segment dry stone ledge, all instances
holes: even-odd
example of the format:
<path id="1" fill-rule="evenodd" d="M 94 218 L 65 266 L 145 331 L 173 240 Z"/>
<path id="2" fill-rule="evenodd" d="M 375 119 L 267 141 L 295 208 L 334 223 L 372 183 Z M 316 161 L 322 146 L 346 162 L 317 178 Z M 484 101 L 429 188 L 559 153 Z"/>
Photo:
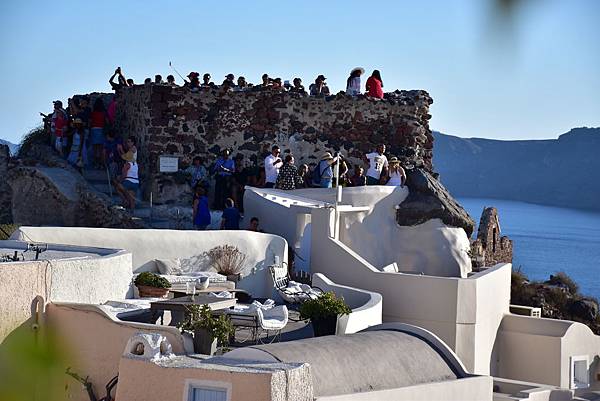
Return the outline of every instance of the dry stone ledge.
<path id="1" fill-rule="evenodd" d="M 469 215 L 450 194 L 446 188 L 429 172 L 421 168 L 407 170 L 407 179 L 406 184 L 409 189 L 409 196 L 398 206 L 396 218 L 399 225 L 406 226 L 411 226 L 424 223 L 429 220 L 438 218 L 442 220 L 446 225 L 463 228 L 469 238 L 472 234 L 474 229 L 474 221 Z"/>

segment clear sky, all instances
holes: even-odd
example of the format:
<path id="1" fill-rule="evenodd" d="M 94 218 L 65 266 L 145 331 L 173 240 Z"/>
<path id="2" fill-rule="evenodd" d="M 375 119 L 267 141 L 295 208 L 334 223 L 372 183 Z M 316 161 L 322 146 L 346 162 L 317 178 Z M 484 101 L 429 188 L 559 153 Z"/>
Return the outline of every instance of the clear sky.
<path id="1" fill-rule="evenodd" d="M 508 139 L 553 138 L 575 126 L 600 126 L 600 0 L 523 0 L 507 15 L 490 5 L 511 1 L 473 0 L 405 1 L 258 1 L 253 3 L 237 1 L 49 1 L 5 0 L 0 3 L 0 74 L 2 81 L 0 96 L 0 137 L 17 143 L 25 132 L 39 123 L 39 111 L 51 111 L 51 100 L 65 100 L 73 94 L 109 90 L 108 79 L 116 66 L 121 66 L 125 74 L 139 83 L 157 73 L 169 75 L 169 60 L 185 76 L 189 71 L 210 72 L 216 82 L 230 72 L 257 83 L 263 71 L 287 80 L 299 75 L 307 85 L 320 73 L 325 74 L 334 93 L 343 89 L 350 69 L 356 66 L 381 70 L 385 89 L 426 89 L 433 98 L 431 128 L 457 136 Z"/>

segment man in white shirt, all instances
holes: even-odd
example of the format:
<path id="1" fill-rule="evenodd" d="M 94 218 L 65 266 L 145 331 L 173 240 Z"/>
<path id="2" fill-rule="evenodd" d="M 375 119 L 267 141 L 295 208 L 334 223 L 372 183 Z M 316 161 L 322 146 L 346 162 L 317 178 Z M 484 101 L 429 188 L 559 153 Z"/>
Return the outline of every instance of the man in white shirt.
<path id="1" fill-rule="evenodd" d="M 273 145 L 271 154 L 265 158 L 265 175 L 266 179 L 265 188 L 273 188 L 276 182 L 280 167 L 283 165 L 283 161 L 279 156 L 281 152 L 279 146 Z"/>
<path id="2" fill-rule="evenodd" d="M 365 159 L 369 164 L 369 168 L 366 174 L 367 181 L 367 185 L 379 185 L 380 183 L 381 177 L 386 175 L 387 170 L 388 166 L 388 161 L 386 156 L 384 155 L 386 148 L 384 144 L 379 144 L 376 151 L 365 155 Z"/>

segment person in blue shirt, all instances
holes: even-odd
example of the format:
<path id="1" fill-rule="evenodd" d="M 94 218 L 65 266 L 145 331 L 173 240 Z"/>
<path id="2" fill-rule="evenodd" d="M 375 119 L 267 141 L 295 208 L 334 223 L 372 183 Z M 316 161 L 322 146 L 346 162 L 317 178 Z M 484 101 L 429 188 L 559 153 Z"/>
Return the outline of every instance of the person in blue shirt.
<path id="1" fill-rule="evenodd" d="M 215 174 L 215 195 L 213 208 L 219 210 L 223 210 L 224 203 L 225 199 L 231 196 L 232 181 L 235 170 L 235 161 L 229 158 L 230 154 L 230 150 L 226 149 L 222 151 L 222 155 L 216 162 L 213 169 L 213 173 Z"/>
<path id="2" fill-rule="evenodd" d="M 205 189 L 201 186 L 199 184 L 196 188 L 195 193 L 193 204 L 193 221 L 194 227 L 198 230 L 205 230 L 207 226 L 211 224 L 211 216 Z"/>
<path id="3" fill-rule="evenodd" d="M 225 208 L 223 211 L 221 223 L 221 229 L 228 230 L 239 230 L 239 224 L 241 217 L 239 210 L 235 206 L 234 200 L 228 197 L 225 201 Z"/>

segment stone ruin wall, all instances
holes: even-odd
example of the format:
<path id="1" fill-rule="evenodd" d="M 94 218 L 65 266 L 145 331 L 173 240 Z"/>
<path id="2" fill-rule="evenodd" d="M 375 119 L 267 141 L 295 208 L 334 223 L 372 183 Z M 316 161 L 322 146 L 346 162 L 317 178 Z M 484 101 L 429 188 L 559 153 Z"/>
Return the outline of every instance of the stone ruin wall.
<path id="1" fill-rule="evenodd" d="M 497 209 L 493 207 L 485 207 L 481 216 L 476 239 L 472 244 L 471 249 L 474 268 L 479 268 L 485 266 L 492 266 L 498 263 L 512 263 L 513 255 L 513 246 L 512 241 L 506 236 L 501 236 L 501 231 Z"/>
<path id="2" fill-rule="evenodd" d="M 118 97 L 117 130 L 124 136 L 133 135 L 138 138 L 140 151 L 138 155 L 144 195 L 147 199 L 151 191 L 157 203 L 173 202 L 181 198 L 183 192 L 189 192 L 188 186 L 178 181 L 175 174 L 158 173 L 159 155 L 179 156 L 180 165 L 190 163 L 194 156 L 204 156 L 206 166 L 215 161 L 222 149 L 231 148 L 233 156 L 240 152 L 248 163 L 260 164 L 274 143 L 294 154 L 297 165 L 304 163 L 314 166 L 324 151 L 341 151 L 352 164 L 362 164 L 362 155 L 371 152 L 376 143 L 385 143 L 388 148 L 387 153 L 399 157 L 407 164 L 416 166 L 432 172 L 433 137 L 429 128 L 431 98 L 427 92 L 418 90 L 393 92 L 383 102 L 352 98 L 341 93 L 328 99 L 302 96 L 292 93 L 277 93 L 272 91 L 226 92 L 214 88 L 193 92 L 186 88 L 161 85 L 142 85 L 122 90 Z"/>

